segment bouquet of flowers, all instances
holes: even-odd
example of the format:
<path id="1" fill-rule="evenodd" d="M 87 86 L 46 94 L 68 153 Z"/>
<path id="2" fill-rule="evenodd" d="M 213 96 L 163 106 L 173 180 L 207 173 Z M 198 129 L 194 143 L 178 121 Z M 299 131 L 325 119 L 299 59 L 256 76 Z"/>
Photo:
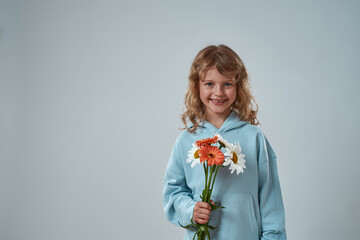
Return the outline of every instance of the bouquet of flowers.
<path id="1" fill-rule="evenodd" d="M 205 176 L 205 186 L 200 197 L 202 201 L 210 204 L 213 210 L 219 208 L 224 208 L 218 203 L 212 204 L 210 200 L 219 167 L 230 166 L 231 174 L 236 170 L 236 174 L 243 173 L 245 166 L 245 155 L 241 153 L 241 148 L 239 143 L 232 144 L 217 134 L 213 138 L 209 138 L 196 141 L 191 149 L 189 150 L 187 162 L 190 163 L 192 168 L 199 164 L 203 165 Z M 209 221 L 205 224 L 201 224 L 195 223 L 191 218 L 191 224 L 184 226 L 179 223 L 181 227 L 195 231 L 194 238 L 198 237 L 197 240 L 205 240 L 206 236 L 210 240 L 210 234 L 209 229 L 215 229 L 215 227 L 209 225 Z M 221 149 L 225 149 L 224 153 Z"/>

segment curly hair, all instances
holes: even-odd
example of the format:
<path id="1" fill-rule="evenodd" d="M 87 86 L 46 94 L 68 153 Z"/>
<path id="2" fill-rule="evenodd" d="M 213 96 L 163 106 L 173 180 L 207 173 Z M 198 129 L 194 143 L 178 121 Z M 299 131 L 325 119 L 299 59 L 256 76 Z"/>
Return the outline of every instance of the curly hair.
<path id="1" fill-rule="evenodd" d="M 193 62 L 189 74 L 187 91 L 185 95 L 185 103 L 186 111 L 181 115 L 181 119 L 185 126 L 182 130 L 187 129 L 187 127 L 189 132 L 195 132 L 201 121 L 204 119 L 205 107 L 200 98 L 199 87 L 199 83 L 204 77 L 207 72 L 214 67 L 223 75 L 231 75 L 235 76 L 236 86 L 236 99 L 231 107 L 241 120 L 246 121 L 253 125 L 258 125 L 259 123 L 257 118 L 258 106 L 255 99 L 251 94 L 247 71 L 240 57 L 230 48 L 224 45 L 215 46 L 215 44 L 204 48 L 198 53 Z M 193 128 L 188 128 L 188 121 L 189 121 L 193 124 Z"/>

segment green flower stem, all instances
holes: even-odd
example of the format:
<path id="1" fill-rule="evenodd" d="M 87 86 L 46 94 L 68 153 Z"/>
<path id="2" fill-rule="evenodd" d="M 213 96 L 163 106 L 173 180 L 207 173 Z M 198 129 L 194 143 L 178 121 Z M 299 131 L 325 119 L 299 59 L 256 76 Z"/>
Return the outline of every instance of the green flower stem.
<path id="1" fill-rule="evenodd" d="M 209 166 L 208 165 L 206 161 L 206 169 L 205 176 L 206 174 L 205 180 L 205 184 L 204 195 L 202 200 L 204 201 L 202 202 L 206 202 L 207 197 L 208 193 L 208 189 L 210 184 L 210 179 L 208 179 Z"/>
<path id="2" fill-rule="evenodd" d="M 215 179 L 217 175 L 218 170 L 220 166 L 219 164 L 217 167 L 216 165 L 216 169 L 214 177 L 211 185 L 210 192 L 212 192 L 215 181 Z"/>
<path id="3" fill-rule="evenodd" d="M 205 202 L 209 203 L 211 195 L 210 189 L 210 185 L 212 180 L 212 176 L 214 171 L 214 166 L 211 166 L 210 169 L 210 175 L 208 181 L 208 186 L 206 186 L 206 193 L 207 193 L 206 195 Z"/>
<path id="4" fill-rule="evenodd" d="M 206 196 L 205 197 L 207 183 L 208 173 L 208 167 L 206 166 L 205 168 L 205 163 L 203 164 L 205 176 L 205 187 L 204 192 L 202 197 L 202 201 L 204 201 L 204 200 Z"/>
<path id="5" fill-rule="evenodd" d="M 205 202 L 210 203 L 212 192 L 214 185 L 215 179 L 217 175 L 218 170 L 220 166 L 215 165 L 209 166 L 207 162 L 203 164 L 203 166 L 205 174 L 205 187 L 203 191 L 202 201 Z M 197 230 L 195 234 L 194 235 L 194 239 L 197 237 L 198 240 L 203 240 L 207 239 L 210 240 L 210 235 L 208 223 L 205 224 L 197 225 Z M 210 228 L 213 229 L 213 228 L 214 227 Z M 210 170 L 210 175 L 209 173 Z"/>

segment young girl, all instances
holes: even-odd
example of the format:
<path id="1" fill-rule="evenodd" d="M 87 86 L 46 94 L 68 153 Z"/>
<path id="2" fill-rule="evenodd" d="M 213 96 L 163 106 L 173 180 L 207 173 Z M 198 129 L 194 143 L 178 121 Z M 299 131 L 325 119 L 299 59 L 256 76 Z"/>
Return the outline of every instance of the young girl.
<path id="1" fill-rule="evenodd" d="M 254 99 L 250 91 L 247 72 L 242 61 L 236 53 L 227 46 L 221 45 L 206 47 L 198 53 L 191 67 L 188 88 L 185 98 L 186 111 L 181 115 L 185 126 L 184 130 L 176 140 L 166 170 L 163 194 L 163 203 L 165 214 L 168 220 L 174 224 L 184 226 L 190 223 L 192 218 L 196 223 L 205 224 L 211 219 L 210 225 L 217 227 L 210 232 L 212 240 L 282 240 L 286 239 L 284 211 L 276 163 L 276 156 L 263 132 L 258 128 L 257 111 L 257 104 L 253 105 Z M 221 208 L 211 211 L 210 204 L 201 202 L 200 196 L 204 187 L 204 169 L 200 166 L 192 167 L 186 161 L 188 152 L 196 140 L 214 137 L 217 132 L 230 143 L 240 142 L 241 152 L 245 155 L 246 167 L 241 175 L 231 174 L 226 166 L 219 169 L 211 197 L 214 202 L 220 201 L 225 208 Z M 194 231 L 187 230 L 184 239 L 193 239 Z"/>

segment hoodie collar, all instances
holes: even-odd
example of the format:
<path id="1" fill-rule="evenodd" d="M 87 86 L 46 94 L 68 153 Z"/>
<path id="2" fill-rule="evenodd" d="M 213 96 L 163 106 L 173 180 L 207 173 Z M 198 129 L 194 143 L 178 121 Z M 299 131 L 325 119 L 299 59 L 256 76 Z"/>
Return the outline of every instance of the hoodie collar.
<path id="1" fill-rule="evenodd" d="M 212 132 L 213 134 L 218 133 L 223 133 L 242 126 L 248 124 L 248 122 L 239 120 L 238 115 L 233 111 L 232 111 L 224 122 L 219 129 L 209 122 L 205 120 L 202 120 L 199 126 L 203 128 L 204 128 L 205 132 L 206 130 Z"/>

